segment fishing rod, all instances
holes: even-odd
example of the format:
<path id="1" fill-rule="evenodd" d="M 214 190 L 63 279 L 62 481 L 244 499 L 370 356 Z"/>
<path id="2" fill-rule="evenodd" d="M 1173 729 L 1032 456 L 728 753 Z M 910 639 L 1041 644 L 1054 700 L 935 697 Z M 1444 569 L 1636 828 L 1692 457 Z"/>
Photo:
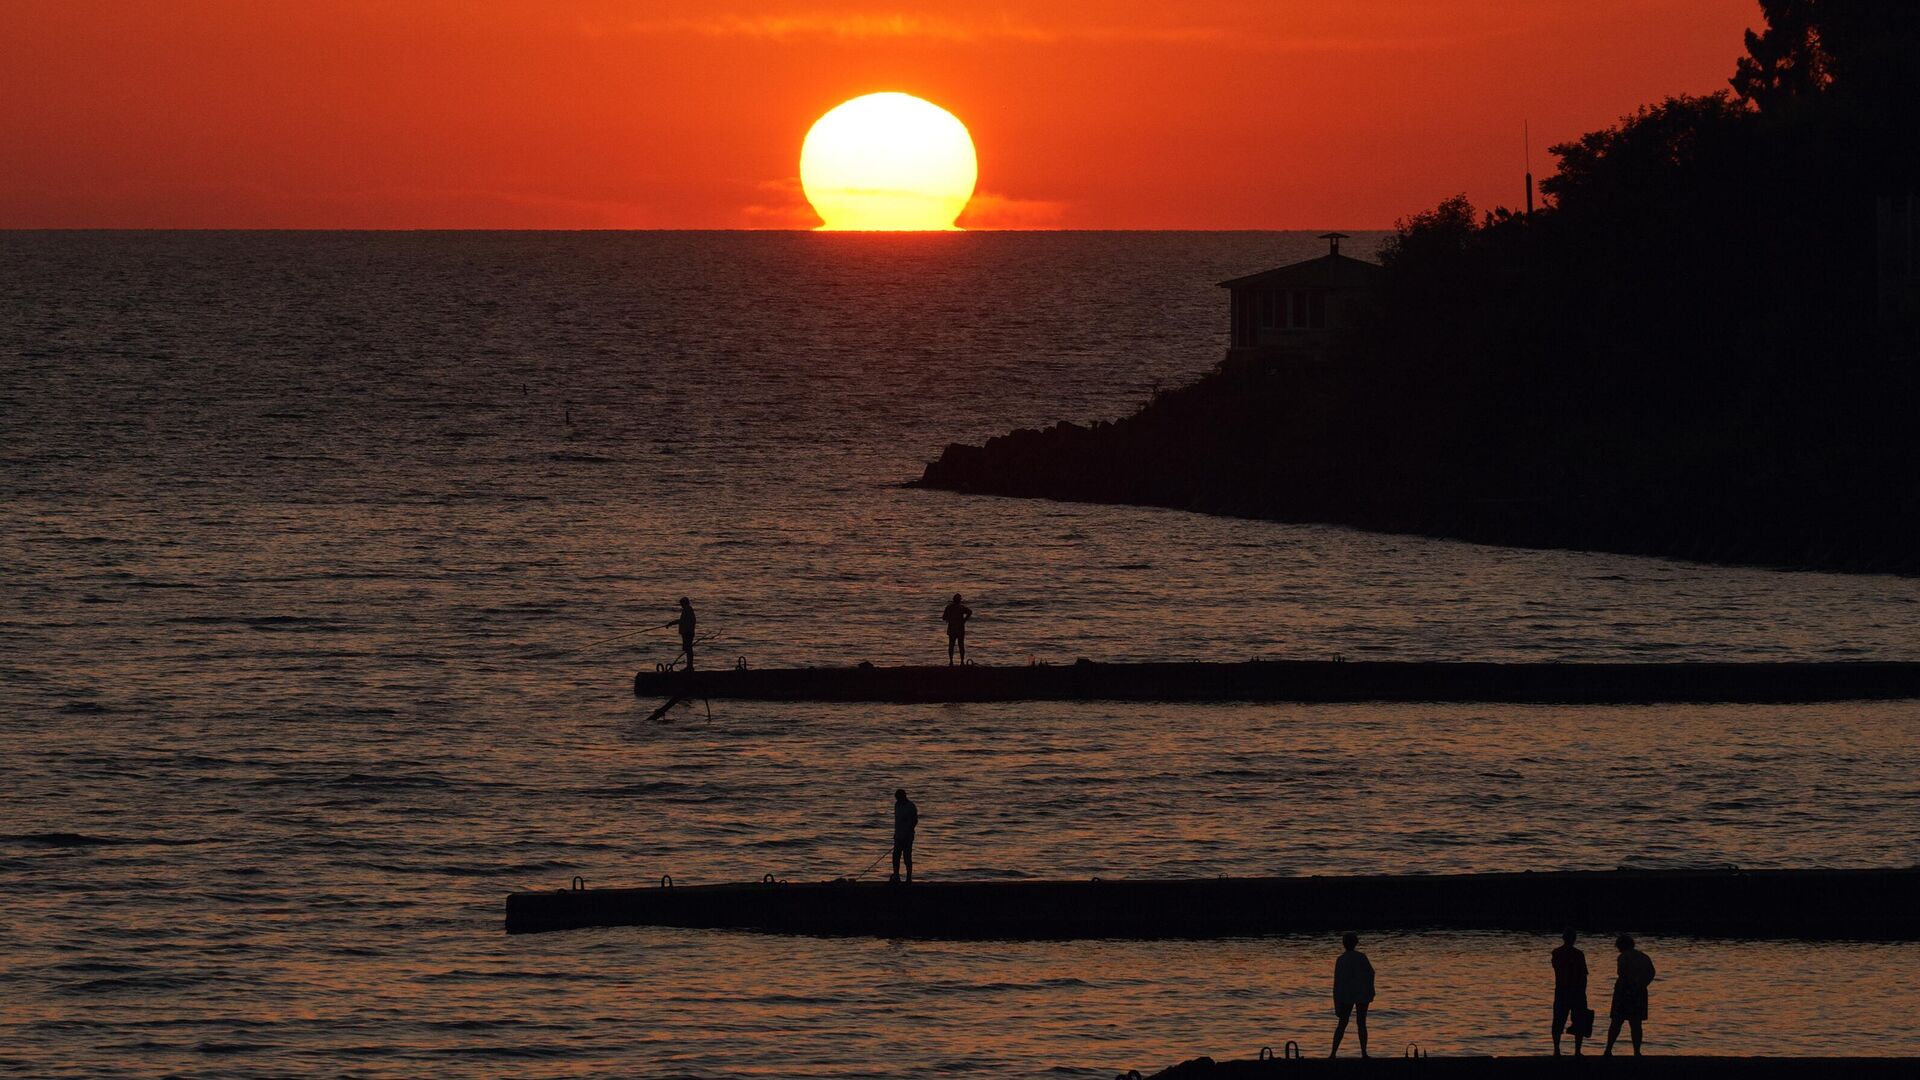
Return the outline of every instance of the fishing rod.
<path id="1" fill-rule="evenodd" d="M 674 694 L 648 716 L 645 722 L 650 723 L 662 720 L 674 706 L 682 703 L 684 699 L 680 694 Z M 658 669 L 663 672 L 675 670 L 680 661 L 687 658 L 688 650 L 684 647 L 676 657 L 665 665 L 656 665 Z M 705 645 L 718 635 L 710 633 L 696 637 L 689 645 L 693 646 Z M 707 712 L 707 720 L 711 722 L 712 714 L 710 700 L 704 699 Z"/>
<path id="2" fill-rule="evenodd" d="M 667 671 L 675 670 L 680 662 L 687 657 L 687 649 L 684 648 L 669 662 L 660 670 Z M 697 636 L 690 644 L 694 646 L 705 646 L 719 635 L 710 633 Z"/>
<path id="3" fill-rule="evenodd" d="M 655 626 L 651 626 L 600 640 L 560 653 L 559 656 L 568 656 L 606 644 L 647 633 L 653 632 L 677 625 L 678 619 Z"/>
<path id="4" fill-rule="evenodd" d="M 890 857 L 893 853 L 892 848 L 888 852 L 883 854 L 877 858 L 865 869 L 858 874 L 854 875 L 850 880 L 857 881 L 873 871 L 880 863 Z"/>

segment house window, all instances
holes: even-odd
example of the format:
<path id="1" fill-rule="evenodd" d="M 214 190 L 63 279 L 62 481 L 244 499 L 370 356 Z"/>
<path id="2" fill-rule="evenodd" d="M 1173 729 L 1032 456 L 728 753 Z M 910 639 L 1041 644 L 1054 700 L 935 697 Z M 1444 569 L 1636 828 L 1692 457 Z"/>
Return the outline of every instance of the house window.
<path id="1" fill-rule="evenodd" d="M 1292 325 L 1297 328 L 1303 328 L 1309 325 L 1307 293 L 1302 291 L 1294 291 L 1292 295 Z"/>
<path id="2" fill-rule="evenodd" d="M 1323 291 L 1317 290 L 1310 293 L 1309 298 L 1309 325 L 1315 329 L 1325 328 L 1327 312 L 1326 295 Z"/>
<path id="3" fill-rule="evenodd" d="M 1276 324 L 1276 310 L 1277 306 L 1275 294 L 1269 292 L 1260 294 L 1260 318 L 1259 325 L 1264 329 L 1272 329 Z"/>

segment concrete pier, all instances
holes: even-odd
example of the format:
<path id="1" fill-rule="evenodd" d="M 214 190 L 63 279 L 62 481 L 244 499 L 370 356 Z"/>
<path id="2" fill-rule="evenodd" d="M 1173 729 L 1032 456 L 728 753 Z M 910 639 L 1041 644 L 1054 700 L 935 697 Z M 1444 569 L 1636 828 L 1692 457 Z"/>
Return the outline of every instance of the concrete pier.
<path id="1" fill-rule="evenodd" d="M 1880 870 L 1634 870 L 1442 875 L 1146 880 L 922 882 L 909 886 L 878 882 L 761 883 L 602 889 L 577 888 L 514 893 L 506 899 L 506 930 L 514 933 L 625 925 L 743 929 L 794 934 L 961 939 L 1195 938 L 1295 932 L 1451 930 L 1499 930 L 1552 933 L 1571 928 L 1599 935 L 1624 931 L 1720 937 L 1920 940 L 1920 868 Z"/>
<path id="2" fill-rule="evenodd" d="M 874 667 L 638 672 L 633 685 L 641 698 L 896 703 L 1001 702 L 1007 701 L 1332 702 L 1403 701 L 1546 703 L 1783 703 L 1920 698 L 1920 662 L 1698 663 L 1539 663 L 1275 661 L 1111 664 L 1082 661 L 1073 664 L 1014 667 Z"/>
<path id="3" fill-rule="evenodd" d="M 1877 1080 L 1920 1076 L 1920 1058 L 1660 1056 L 1601 1058 L 1597 1051 L 1580 1057 L 1403 1057 L 1405 1047 L 1377 1045 L 1375 1058 L 1361 1060 L 1351 1031 L 1341 1059 L 1316 1057 L 1299 1060 L 1233 1060 L 1193 1059 L 1150 1075 L 1146 1080 L 1258 1080 L 1262 1078 L 1406 1077 L 1511 1080 L 1624 1077 L 1646 1080 Z M 1137 1071 L 1119 1074 L 1125 1080 L 1140 1076 Z"/>

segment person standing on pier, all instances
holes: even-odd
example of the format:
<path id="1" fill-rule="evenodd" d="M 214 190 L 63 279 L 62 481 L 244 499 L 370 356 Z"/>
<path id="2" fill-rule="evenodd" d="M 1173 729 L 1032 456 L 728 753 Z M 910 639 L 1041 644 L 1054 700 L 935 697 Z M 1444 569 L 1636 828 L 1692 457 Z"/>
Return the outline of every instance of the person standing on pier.
<path id="1" fill-rule="evenodd" d="M 949 659 L 950 667 L 954 664 L 956 645 L 958 649 L 960 663 L 964 666 L 966 660 L 965 627 L 973 613 L 971 609 L 965 605 L 960 594 L 956 593 L 941 615 L 947 626 Z"/>
<path id="2" fill-rule="evenodd" d="M 1584 1038 L 1592 1034 L 1592 1014 L 1587 1005 L 1588 969 L 1584 952 L 1575 946 L 1577 938 L 1573 930 L 1563 933 L 1563 944 L 1551 952 L 1551 962 L 1555 980 L 1552 1013 L 1552 1037 L 1555 1057 L 1561 1055 L 1562 1034 L 1571 1024 L 1576 1056 L 1581 1056 Z"/>
<path id="3" fill-rule="evenodd" d="M 677 625 L 683 647 L 683 653 L 686 663 L 686 670 L 692 671 L 694 667 L 694 646 L 696 630 L 696 615 L 688 597 L 683 596 L 680 600 L 680 612 L 678 618 L 667 625 Z"/>
<path id="4" fill-rule="evenodd" d="M 1342 939 L 1344 950 L 1335 963 L 1333 992 L 1337 1022 L 1329 1057 L 1336 1057 L 1351 1014 L 1355 1019 L 1362 1058 L 1368 1057 L 1367 1011 L 1375 995 L 1374 970 L 1367 956 L 1357 949 L 1358 937 L 1350 931 Z"/>
<path id="5" fill-rule="evenodd" d="M 913 848 L 918 819 L 917 805 L 909 799 L 907 792 L 903 789 L 896 789 L 894 808 L 894 837 L 892 853 L 892 871 L 891 880 L 896 883 L 901 881 L 901 865 L 904 858 L 905 865 L 905 882 L 911 884 L 913 877 Z"/>
<path id="6" fill-rule="evenodd" d="M 1613 990 L 1610 1011 L 1610 1024 L 1604 1056 L 1611 1056 L 1615 1042 L 1624 1023 L 1629 1024 L 1634 1056 L 1641 1056 L 1644 1023 L 1649 1011 L 1648 987 L 1657 975 L 1651 959 L 1636 948 L 1633 937 L 1623 934 L 1616 939 L 1616 946 L 1619 951 L 1616 982 Z"/>

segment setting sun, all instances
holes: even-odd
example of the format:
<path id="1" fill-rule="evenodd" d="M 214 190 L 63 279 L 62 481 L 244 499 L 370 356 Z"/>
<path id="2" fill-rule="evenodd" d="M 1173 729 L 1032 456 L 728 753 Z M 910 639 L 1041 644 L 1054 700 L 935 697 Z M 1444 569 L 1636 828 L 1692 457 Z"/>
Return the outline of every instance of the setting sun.
<path id="1" fill-rule="evenodd" d="M 936 105 L 904 93 L 882 92 L 851 99 L 829 111 L 811 126 L 801 149 L 800 174 L 804 193 L 829 230 L 879 231 L 950 230 L 972 196 L 978 173 L 973 141 L 960 119 Z"/>
<path id="2" fill-rule="evenodd" d="M 1161 1080 L 1920 1080 L 1920 62 L 1919 0 L 0 0 L 0 504 L 9 605 L 1 621 L 0 1078 L 220 1073 L 595 1076 L 1115 1076 Z"/>

